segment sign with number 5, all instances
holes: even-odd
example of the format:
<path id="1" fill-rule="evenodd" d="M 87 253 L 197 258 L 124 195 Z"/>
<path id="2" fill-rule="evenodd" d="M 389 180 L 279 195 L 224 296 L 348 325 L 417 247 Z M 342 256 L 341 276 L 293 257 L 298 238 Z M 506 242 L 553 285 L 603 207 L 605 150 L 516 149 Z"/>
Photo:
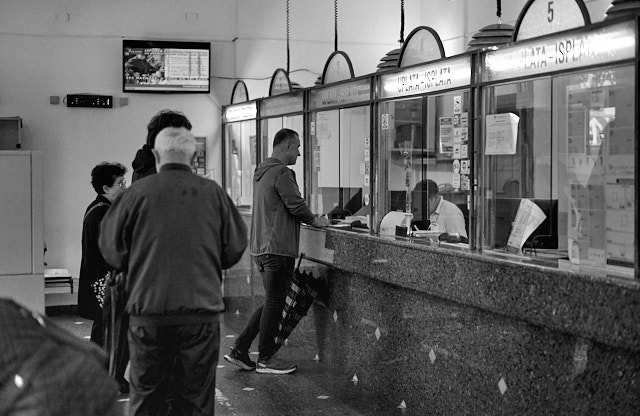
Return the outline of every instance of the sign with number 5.
<path id="1" fill-rule="evenodd" d="M 519 15 L 514 31 L 513 40 L 519 41 L 565 30 L 580 27 L 590 23 L 590 18 L 586 7 L 583 0 L 529 0 Z"/>

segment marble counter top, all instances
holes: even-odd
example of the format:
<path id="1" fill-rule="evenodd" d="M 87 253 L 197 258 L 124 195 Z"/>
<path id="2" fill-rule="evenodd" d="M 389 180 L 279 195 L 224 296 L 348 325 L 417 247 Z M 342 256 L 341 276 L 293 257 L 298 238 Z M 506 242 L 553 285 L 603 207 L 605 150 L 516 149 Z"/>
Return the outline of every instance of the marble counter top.
<path id="1" fill-rule="evenodd" d="M 316 251 L 331 253 L 324 258 L 332 260 L 333 267 L 343 271 L 355 273 L 405 288 L 415 290 L 439 298 L 491 312 L 617 347 L 640 351 L 640 284 L 634 279 L 592 276 L 519 262 L 512 259 L 488 255 L 457 248 L 453 245 L 444 246 L 417 244 L 405 239 L 330 229 L 322 230 L 304 226 L 301 238 L 308 245 L 316 245 Z"/>

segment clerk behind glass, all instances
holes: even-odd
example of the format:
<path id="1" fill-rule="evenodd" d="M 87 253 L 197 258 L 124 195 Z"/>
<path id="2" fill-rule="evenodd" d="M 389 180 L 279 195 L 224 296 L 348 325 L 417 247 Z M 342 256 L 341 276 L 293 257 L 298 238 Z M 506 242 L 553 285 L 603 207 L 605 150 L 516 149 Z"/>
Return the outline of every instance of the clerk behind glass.
<path id="1" fill-rule="evenodd" d="M 412 200 L 412 211 L 415 219 L 422 219 L 422 221 L 415 221 L 419 228 L 423 228 L 418 224 L 424 224 L 429 223 L 429 231 L 452 234 L 458 234 L 462 237 L 467 237 L 464 216 L 461 210 L 454 204 L 444 199 L 439 193 L 438 185 L 433 180 L 423 180 L 417 184 L 413 191 Z M 425 221 L 427 218 L 429 222 Z"/>

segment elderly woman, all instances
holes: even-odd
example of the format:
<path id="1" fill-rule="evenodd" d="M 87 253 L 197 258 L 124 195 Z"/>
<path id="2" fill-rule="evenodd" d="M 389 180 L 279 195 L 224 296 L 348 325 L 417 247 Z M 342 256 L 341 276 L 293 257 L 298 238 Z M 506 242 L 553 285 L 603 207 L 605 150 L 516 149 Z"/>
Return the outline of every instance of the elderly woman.
<path id="1" fill-rule="evenodd" d="M 92 169 L 91 176 L 91 183 L 97 194 L 95 200 L 90 203 L 85 212 L 83 221 L 82 242 L 82 255 L 79 279 L 78 302 L 78 312 L 80 316 L 93 321 L 91 340 L 100 346 L 104 345 L 104 330 L 101 305 L 99 304 L 93 289 L 93 284 L 113 269 L 104 259 L 98 247 L 98 240 L 101 221 L 109 207 L 118 195 L 126 189 L 126 184 L 124 176 L 126 172 L 126 167 L 118 163 L 103 162 Z"/>

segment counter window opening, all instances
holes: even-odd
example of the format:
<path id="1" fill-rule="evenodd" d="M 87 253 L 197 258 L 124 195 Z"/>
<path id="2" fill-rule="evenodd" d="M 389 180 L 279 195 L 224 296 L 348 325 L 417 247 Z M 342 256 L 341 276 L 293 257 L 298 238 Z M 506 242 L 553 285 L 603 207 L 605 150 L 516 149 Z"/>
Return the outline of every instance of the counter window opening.
<path id="1" fill-rule="evenodd" d="M 560 267 L 577 266 L 605 270 L 611 273 L 633 276 L 635 260 L 635 73 L 634 66 L 628 65 L 502 84 L 484 88 L 482 99 L 485 111 L 482 171 L 482 244 L 484 250 L 520 252 L 538 261 Z"/>
<path id="2" fill-rule="evenodd" d="M 370 213 L 370 142 L 370 106 L 362 106 L 314 112 L 310 113 L 311 163 L 311 177 L 310 204 L 313 212 L 326 214 L 334 223 L 349 216 L 362 217 L 358 219 L 364 228 L 368 227 L 368 217 Z"/>
<path id="3" fill-rule="evenodd" d="M 253 173 L 256 167 L 256 124 L 255 120 L 247 120 L 225 124 L 225 136 L 226 162 L 225 183 L 227 188 L 227 192 L 233 201 L 238 207 L 249 208 L 252 203 L 252 197 L 253 189 L 252 185 Z"/>
<path id="4" fill-rule="evenodd" d="M 472 156 L 469 152 L 469 124 L 470 94 L 467 90 L 380 103 L 378 120 L 381 188 L 378 211 L 380 220 L 391 212 L 411 213 L 411 231 L 430 231 L 449 234 L 457 234 L 466 239 L 469 234 L 469 205 L 471 166 Z M 380 234 L 394 234 L 394 230 L 385 230 L 383 225 L 379 224 Z"/>

